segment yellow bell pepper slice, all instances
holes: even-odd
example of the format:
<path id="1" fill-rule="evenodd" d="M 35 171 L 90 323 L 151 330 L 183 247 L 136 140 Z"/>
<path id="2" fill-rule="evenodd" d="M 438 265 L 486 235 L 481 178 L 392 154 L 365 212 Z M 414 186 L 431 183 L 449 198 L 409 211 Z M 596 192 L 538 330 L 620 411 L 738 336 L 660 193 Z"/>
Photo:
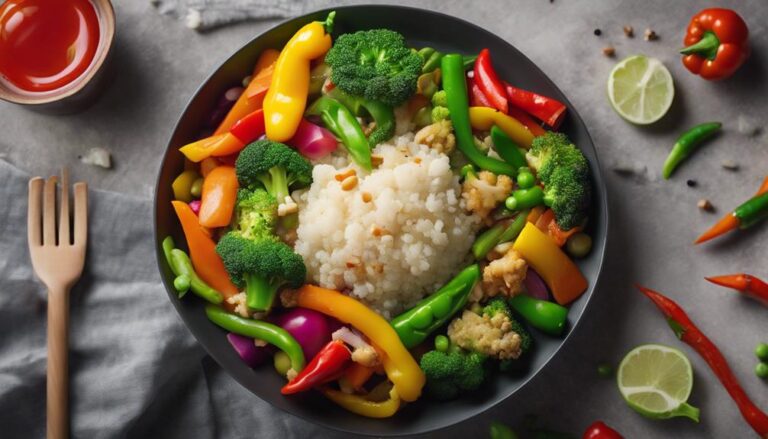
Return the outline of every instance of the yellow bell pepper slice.
<path id="1" fill-rule="evenodd" d="M 425 376 L 416 361 L 402 343 L 398 335 L 389 323 L 382 317 L 360 302 L 339 292 L 310 285 L 306 285 L 297 290 L 297 306 L 311 309 L 333 317 L 352 326 L 368 337 L 381 354 L 381 360 L 385 371 L 401 399 L 405 401 L 415 401 L 420 395 L 425 382 Z"/>
<path id="2" fill-rule="evenodd" d="M 487 107 L 470 107 L 469 110 L 470 123 L 473 129 L 486 131 L 491 129 L 493 125 L 496 125 L 516 143 L 520 146 L 526 149 L 530 149 L 534 136 L 528 128 L 516 119 L 495 109 Z"/>
<path id="3" fill-rule="evenodd" d="M 192 201 L 193 197 L 191 193 L 191 188 L 193 184 L 200 176 L 195 170 L 186 170 L 177 176 L 172 183 L 172 190 L 174 195 L 174 199 L 188 203 L 188 202 Z"/>
<path id="4" fill-rule="evenodd" d="M 578 268 L 562 250 L 556 244 L 554 240 L 531 223 L 527 223 L 514 243 L 513 247 L 543 279 L 550 289 L 557 303 L 563 305 L 570 303 L 581 295 L 587 288 L 588 283 Z"/>
<path id="5" fill-rule="evenodd" d="M 398 410 L 400 406 L 400 399 L 394 387 L 390 390 L 389 399 L 381 402 L 371 401 L 362 396 L 354 394 L 349 394 L 325 387 L 320 389 L 323 394 L 332 401 L 343 408 L 353 413 L 370 418 L 387 418 L 393 416 Z"/>
<path id="6" fill-rule="evenodd" d="M 315 21 L 304 26 L 286 43 L 275 64 L 270 86 L 264 98 L 263 104 L 267 137 L 274 141 L 285 142 L 293 137 L 303 117 L 309 92 L 310 72 L 310 61 L 324 55 L 331 47 L 330 29 L 335 12 L 331 12 L 325 23 Z"/>

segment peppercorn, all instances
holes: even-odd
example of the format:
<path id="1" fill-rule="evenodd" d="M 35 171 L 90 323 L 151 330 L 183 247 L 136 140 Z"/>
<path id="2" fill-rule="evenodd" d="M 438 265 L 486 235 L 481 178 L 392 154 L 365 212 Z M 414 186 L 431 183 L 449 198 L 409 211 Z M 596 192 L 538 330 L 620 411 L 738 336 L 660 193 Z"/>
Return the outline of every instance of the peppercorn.
<path id="1" fill-rule="evenodd" d="M 599 36 L 603 33 L 602 32 L 599 28 L 596 28 L 593 33 L 594 33 L 595 36 Z"/>

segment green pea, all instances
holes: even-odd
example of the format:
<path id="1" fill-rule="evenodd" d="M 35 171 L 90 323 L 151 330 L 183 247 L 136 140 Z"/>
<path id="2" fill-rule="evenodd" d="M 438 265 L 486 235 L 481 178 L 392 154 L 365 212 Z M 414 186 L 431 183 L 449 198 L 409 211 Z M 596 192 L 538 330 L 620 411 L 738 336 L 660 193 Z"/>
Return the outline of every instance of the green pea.
<path id="1" fill-rule="evenodd" d="M 755 351 L 755 355 L 756 355 L 758 359 L 768 362 L 768 344 L 764 343 L 761 343 L 756 346 Z"/>
<path id="2" fill-rule="evenodd" d="M 186 293 L 189 289 L 191 285 L 191 280 L 189 276 L 185 274 L 181 274 L 175 278 L 173 283 L 176 290 L 180 293 Z"/>
<path id="3" fill-rule="evenodd" d="M 768 379 L 768 363 L 763 362 L 759 362 L 755 368 L 755 373 L 759 378 L 764 379 Z"/>
<path id="4" fill-rule="evenodd" d="M 287 372 L 291 369 L 291 361 L 289 357 L 284 351 L 279 351 L 274 354 L 273 361 L 275 370 L 282 376 L 286 376 Z"/>
<path id="5" fill-rule="evenodd" d="M 535 178 L 532 173 L 528 170 L 529 171 L 522 171 L 522 169 L 529 169 L 527 168 L 521 168 L 521 170 L 517 177 L 517 182 L 518 186 L 522 189 L 528 189 L 532 188 L 535 184 Z"/>
<path id="6" fill-rule="evenodd" d="M 570 255 L 576 258 L 580 258 L 584 257 L 590 253 L 592 246 L 592 240 L 590 236 L 584 233 L 577 233 L 570 237 L 567 242 L 566 247 L 567 250 Z"/>
<path id="7" fill-rule="evenodd" d="M 514 196 L 509 196 L 505 201 L 505 206 L 508 210 L 515 211 L 518 209 L 518 203 Z"/>
<path id="8" fill-rule="evenodd" d="M 614 371 L 612 366 L 610 364 L 606 363 L 602 363 L 598 365 L 598 373 L 600 377 L 607 378 L 612 376 Z"/>
<path id="9" fill-rule="evenodd" d="M 203 179 L 204 178 L 197 178 L 192 184 L 190 188 L 190 192 L 192 196 L 196 198 L 200 198 L 202 193 Z"/>
<path id="10" fill-rule="evenodd" d="M 415 310 L 410 318 L 410 324 L 413 328 L 418 329 L 425 329 L 434 321 L 433 317 L 433 313 L 430 307 L 423 307 Z"/>
<path id="11" fill-rule="evenodd" d="M 442 295 L 435 298 L 435 300 L 430 303 L 430 308 L 433 315 L 435 319 L 441 319 L 451 312 L 453 303 L 452 297 Z"/>
<path id="12" fill-rule="evenodd" d="M 450 344 L 450 342 L 448 338 L 444 335 L 439 335 L 435 337 L 434 345 L 436 350 L 442 352 L 447 352 L 449 348 Z"/>

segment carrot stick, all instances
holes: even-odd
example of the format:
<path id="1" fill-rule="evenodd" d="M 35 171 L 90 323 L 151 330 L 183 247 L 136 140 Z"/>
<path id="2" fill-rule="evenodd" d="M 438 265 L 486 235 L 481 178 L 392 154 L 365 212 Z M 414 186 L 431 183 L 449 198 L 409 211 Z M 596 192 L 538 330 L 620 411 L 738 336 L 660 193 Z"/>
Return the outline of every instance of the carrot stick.
<path id="1" fill-rule="evenodd" d="M 234 167 L 228 166 L 218 166 L 209 173 L 205 178 L 203 183 L 200 210 L 198 215 L 200 225 L 211 228 L 218 227 L 224 227 L 230 224 L 236 201 L 238 188 L 238 181 Z"/>
<path id="2" fill-rule="evenodd" d="M 548 233 L 548 227 L 551 222 L 555 219 L 554 211 L 551 209 L 546 209 L 536 221 L 535 224 L 536 227 L 543 232 Z"/>

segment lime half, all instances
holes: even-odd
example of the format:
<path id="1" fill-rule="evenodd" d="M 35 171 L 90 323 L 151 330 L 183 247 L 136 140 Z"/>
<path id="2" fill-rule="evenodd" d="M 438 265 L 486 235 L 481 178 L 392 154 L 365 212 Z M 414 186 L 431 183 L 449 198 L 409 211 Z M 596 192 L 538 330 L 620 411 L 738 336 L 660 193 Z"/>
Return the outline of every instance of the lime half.
<path id="1" fill-rule="evenodd" d="M 649 418 L 656 419 L 664 419 L 683 416 L 699 422 L 699 409 L 692 406 L 686 402 L 690 395 L 693 383 L 693 373 L 690 361 L 680 350 L 657 344 L 648 344 L 636 347 L 625 356 L 619 367 L 617 375 L 618 387 L 627 404 L 636 411 Z"/>
<path id="2" fill-rule="evenodd" d="M 666 114 L 671 106 L 674 96 L 674 86 L 672 76 L 666 67 L 657 59 L 640 55 L 633 55 L 619 62 L 612 70 L 609 77 L 607 86 L 609 99 L 612 106 L 617 113 L 626 120 L 635 124 L 643 125 L 650 124 L 659 120 Z"/>

